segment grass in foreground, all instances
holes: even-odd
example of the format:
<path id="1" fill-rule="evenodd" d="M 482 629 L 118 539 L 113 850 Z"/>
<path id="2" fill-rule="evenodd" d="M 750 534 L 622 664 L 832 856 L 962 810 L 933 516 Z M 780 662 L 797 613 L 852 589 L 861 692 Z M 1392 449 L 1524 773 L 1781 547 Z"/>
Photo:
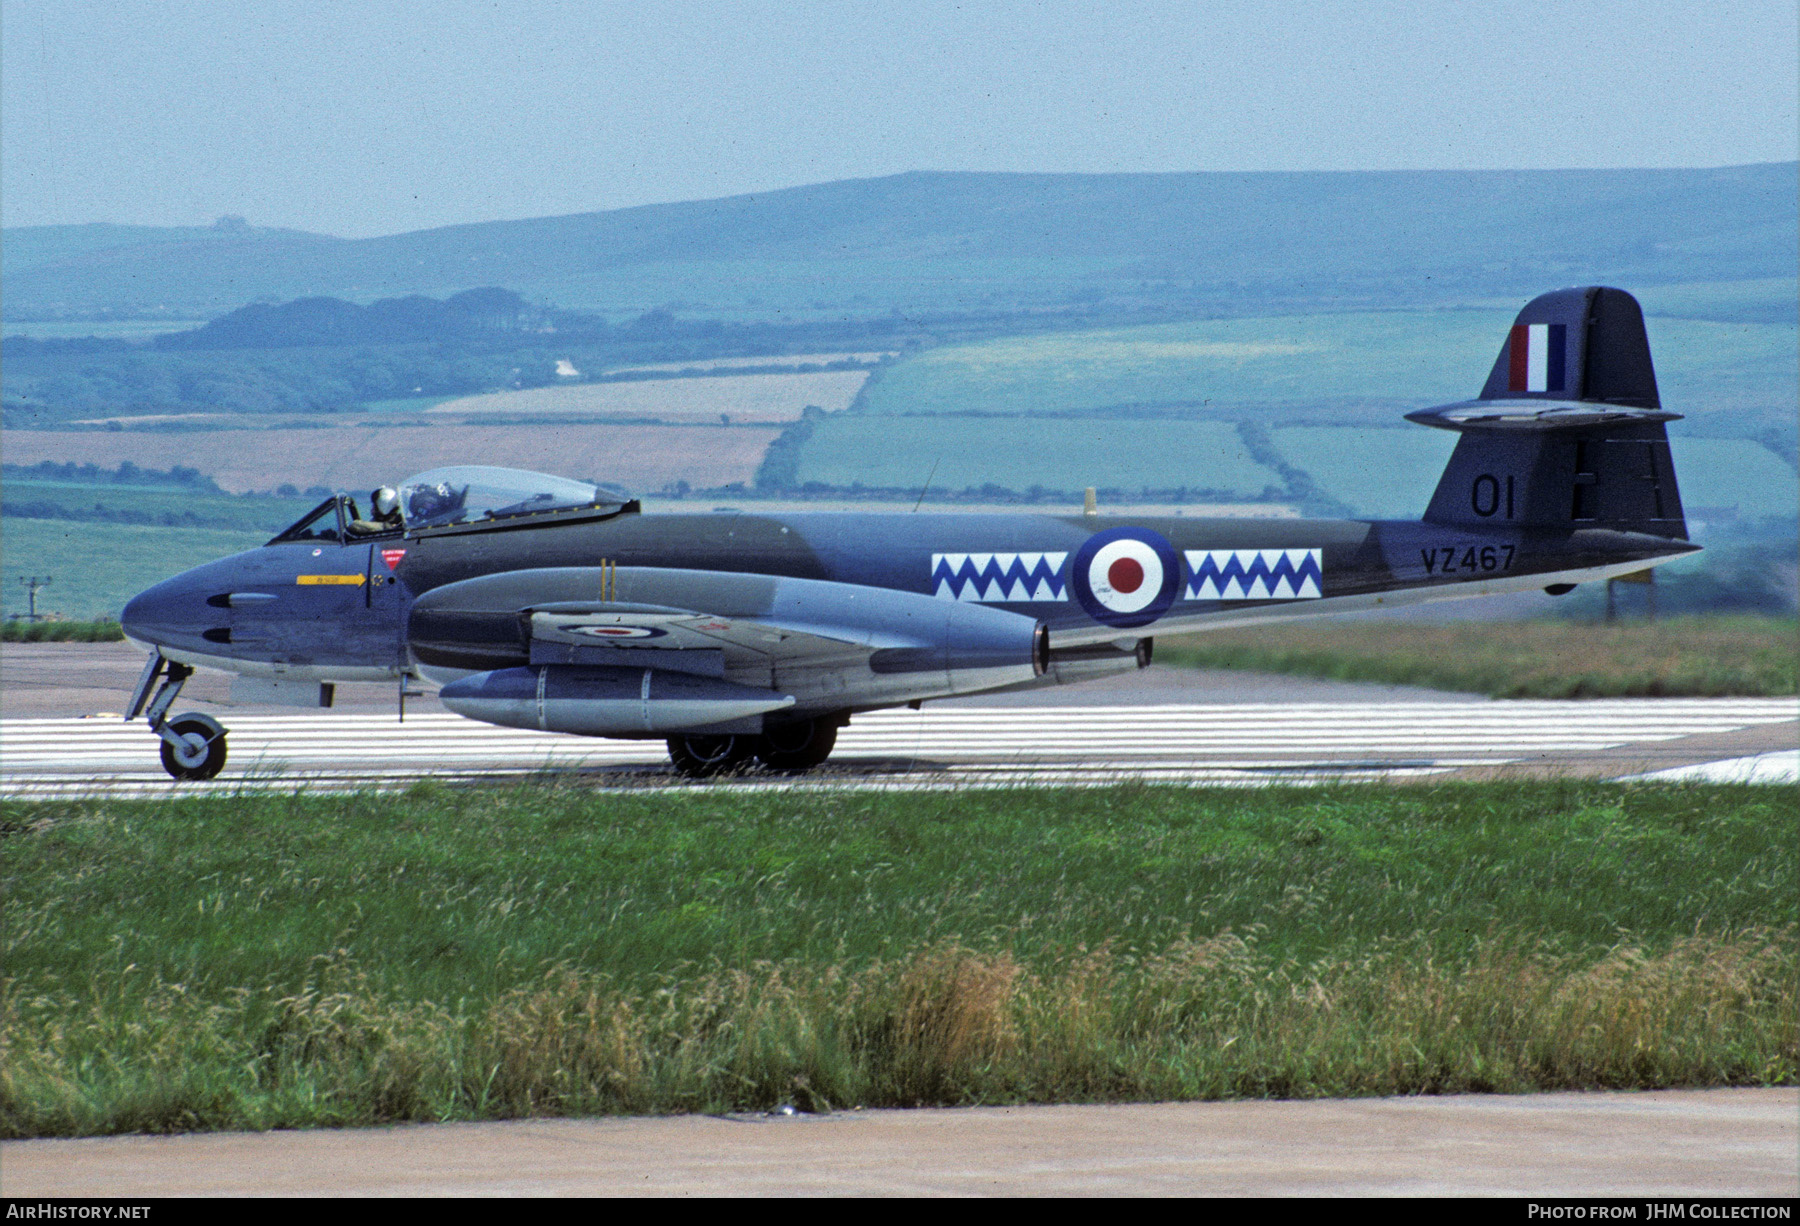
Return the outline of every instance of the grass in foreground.
<path id="1" fill-rule="evenodd" d="M 1650 696 L 1774 696 L 1800 693 L 1800 621 L 1792 618 L 1734 616 L 1666 618 L 1655 622 L 1631 621 L 1609 625 L 1545 620 L 1437 625 L 1369 621 L 1307 623 L 1227 630 L 1157 640 L 1156 662 L 1187 667 L 1242 669 L 1475 692 L 1506 698 L 1556 698 Z"/>
<path id="2" fill-rule="evenodd" d="M 912 796 L 620 796 L 559 787 L 453 792 L 426 786 L 400 798 L 253 796 L 187 802 L 4 804 L 5 973 L 0 1009 L 0 1135 L 35 1136 L 592 1113 L 895 1105 L 1793 1083 L 1796 1071 L 1796 850 L 1791 793 L 1775 789 L 1631 789 L 1588 782 L 1414 789 L 1028 791 Z"/>
<path id="3" fill-rule="evenodd" d="M 269 795 L 210 800 L 2 805 L 6 972 L 0 1004 L 0 1131 L 9 1137 L 595 1113 L 905 1105 L 1793 1083 L 1800 1054 L 1797 1032 L 1796 847 L 1791 793 L 1760 788 L 1637 788 L 1570 782 L 1390 789 L 1024 791 L 909 795 L 615 795 L 554 786 L 327 798 Z"/>
<path id="4" fill-rule="evenodd" d="M 0 642 L 106 642 L 123 641 L 124 637 L 120 624 L 116 621 L 51 621 L 31 622 L 20 619 L 0 622 Z"/>

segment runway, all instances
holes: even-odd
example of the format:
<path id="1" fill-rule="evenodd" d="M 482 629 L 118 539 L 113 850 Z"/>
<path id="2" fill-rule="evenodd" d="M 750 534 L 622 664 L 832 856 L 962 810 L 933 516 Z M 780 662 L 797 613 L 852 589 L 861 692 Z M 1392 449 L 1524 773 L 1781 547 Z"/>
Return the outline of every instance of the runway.
<path id="1" fill-rule="evenodd" d="M 661 742 L 600 740 L 492 727 L 435 710 L 397 722 L 392 714 L 313 712 L 282 715 L 217 712 L 230 731 L 225 773 L 211 783 L 173 785 L 158 766 L 156 740 L 144 726 L 112 718 L 0 720 L 0 796 L 19 798 L 197 795 L 261 788 L 331 791 L 402 788 L 427 777 L 453 783 L 554 777 L 619 788 L 840 788 L 906 790 L 1043 784 L 1097 786 L 1126 782 L 1196 784 L 1390 780 L 1515 772 L 1631 776 L 1757 756 L 1776 765 L 1761 771 L 1761 781 L 1784 782 L 1783 753 L 1794 745 L 1800 700 L 1784 698 L 1554 701 L 1207 704 L 1020 707 L 932 706 L 860 715 L 840 736 L 837 752 L 825 768 L 799 779 L 757 772 L 694 784 L 673 774 Z"/>
<path id="2" fill-rule="evenodd" d="M 1201 1195 L 1224 1196 L 1793 1197 L 1800 1188 L 1794 1173 L 1796 1099 L 1793 1089 L 1722 1089 L 1701 1091 L 1439 1096 L 1375 1099 L 840 1111 L 829 1115 L 555 1119 L 387 1128 L 14 1141 L 0 1145 L 9 1195 L 18 1197 L 337 1196 L 989 1196 Z"/>

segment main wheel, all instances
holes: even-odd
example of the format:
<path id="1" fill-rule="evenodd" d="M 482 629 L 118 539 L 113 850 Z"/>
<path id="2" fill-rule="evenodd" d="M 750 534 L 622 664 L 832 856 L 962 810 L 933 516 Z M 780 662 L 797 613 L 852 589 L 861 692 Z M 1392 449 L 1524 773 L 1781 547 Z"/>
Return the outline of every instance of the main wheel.
<path id="1" fill-rule="evenodd" d="M 752 748 L 749 737 L 729 735 L 689 735 L 668 738 L 667 744 L 672 762 L 680 773 L 692 778 L 706 778 L 733 770 L 744 764 L 751 755 Z"/>
<path id="2" fill-rule="evenodd" d="M 179 746 L 164 739 L 161 745 L 161 761 L 166 772 L 177 781 L 200 781 L 213 779 L 221 772 L 227 757 L 227 742 L 223 730 L 214 735 L 215 725 L 199 719 L 179 718 L 169 726 L 179 740 Z"/>
<path id="3" fill-rule="evenodd" d="M 834 749 L 839 726 L 836 720 L 823 718 L 777 725 L 768 728 L 758 741 L 755 752 L 758 759 L 771 770 L 796 773 L 808 771 L 824 763 Z"/>

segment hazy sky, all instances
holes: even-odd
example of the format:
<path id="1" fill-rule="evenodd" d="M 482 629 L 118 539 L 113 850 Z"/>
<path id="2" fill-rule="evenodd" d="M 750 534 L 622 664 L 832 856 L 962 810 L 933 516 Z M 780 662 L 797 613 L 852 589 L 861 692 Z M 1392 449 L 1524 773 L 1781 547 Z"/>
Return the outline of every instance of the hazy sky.
<path id="1" fill-rule="evenodd" d="M 1107 171 L 1698 166 L 1795 159 L 1800 138 L 1800 38 L 1794 0 L 1636 0 L 1618 3 L 1286 0 L 1282 3 L 971 3 L 637 2 L 297 0 L 0 0 L 0 206 L 5 226 L 96 221 L 202 225 L 221 215 L 349 236 L 725 195 L 910 170 Z"/>

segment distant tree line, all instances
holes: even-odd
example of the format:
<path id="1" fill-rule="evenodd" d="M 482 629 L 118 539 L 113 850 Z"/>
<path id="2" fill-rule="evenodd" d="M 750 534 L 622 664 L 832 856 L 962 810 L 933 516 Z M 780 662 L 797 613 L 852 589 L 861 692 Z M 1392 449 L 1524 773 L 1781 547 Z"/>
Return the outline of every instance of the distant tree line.
<path id="1" fill-rule="evenodd" d="M 24 481 L 56 481 L 98 485 L 171 486 L 217 495 L 225 495 L 212 478 L 193 468 L 176 465 L 167 470 L 145 469 L 125 460 L 116 468 L 103 468 L 91 463 L 62 463 L 44 461 L 34 465 L 0 464 L 0 478 Z"/>
<path id="2" fill-rule="evenodd" d="M 791 340 L 859 340 L 889 336 L 908 325 L 897 317 L 792 324 L 730 323 L 714 319 L 679 319 L 669 307 L 655 308 L 616 325 L 596 313 L 532 307 L 517 292 L 486 286 L 439 300 L 417 295 L 376 301 L 365 306 L 332 297 L 309 297 L 278 304 L 256 303 L 241 307 L 199 327 L 138 340 L 104 337 L 66 338 L 9 337 L 3 342 L 8 357 L 62 354 L 103 354 L 145 351 L 180 352 L 337 346 L 439 345 L 517 348 L 599 341 L 611 344 L 678 343 L 673 359 L 712 357 L 720 344 L 746 351 L 739 356 L 779 355 Z"/>
<path id="3" fill-rule="evenodd" d="M 242 518 L 218 514 L 201 514 L 191 510 L 149 512 L 137 508 L 109 506 L 97 502 L 91 507 L 76 507 L 50 500 L 0 498 L 0 517 L 12 519 L 44 519 L 83 522 L 95 522 L 174 527 L 219 527 L 242 528 L 246 526 Z"/>
<path id="4" fill-rule="evenodd" d="M 338 412 L 368 401 L 467 394 L 556 385 L 559 359 L 596 374 L 609 367 L 765 356 L 778 366 L 780 355 L 823 348 L 898 347 L 917 334 L 916 323 L 899 317 L 781 324 L 682 319 L 663 307 L 616 325 L 594 314 L 531 308 L 513 291 L 491 288 L 461 293 L 441 302 L 426 298 L 387 299 L 367 307 L 324 297 L 242 308 L 194 330 L 137 342 L 106 338 L 63 339 L 5 338 L 0 407 L 8 428 L 51 426 L 74 419 L 161 413 L 226 412 L 258 414 Z"/>
<path id="5" fill-rule="evenodd" d="M 330 297 L 308 297 L 281 304 L 249 304 L 193 330 L 157 335 L 149 344 L 164 351 L 187 350 L 245 349 L 354 344 L 361 345 L 436 343 L 518 332 L 529 310 L 523 297 L 511 291 L 494 287 L 467 290 L 442 301 L 422 296 L 382 299 L 365 306 Z"/>

